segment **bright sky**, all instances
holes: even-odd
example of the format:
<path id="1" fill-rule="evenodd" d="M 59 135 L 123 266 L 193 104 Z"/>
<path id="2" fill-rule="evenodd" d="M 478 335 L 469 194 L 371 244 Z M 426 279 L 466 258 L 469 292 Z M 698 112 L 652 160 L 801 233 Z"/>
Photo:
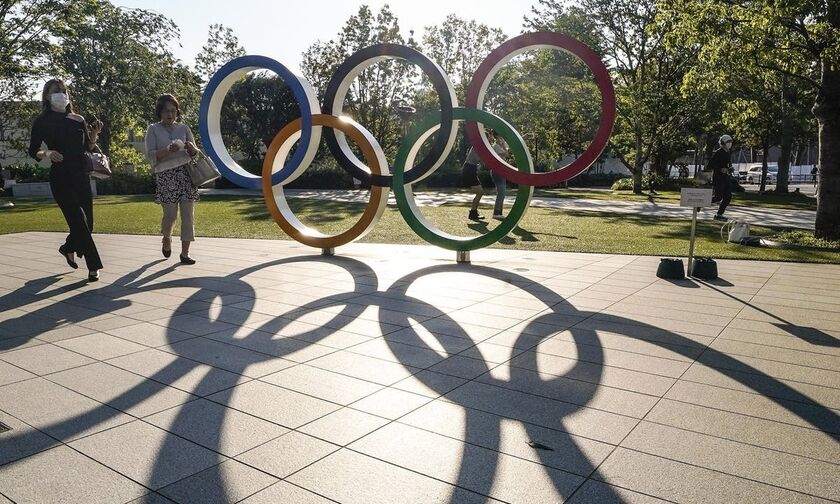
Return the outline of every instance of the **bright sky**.
<path id="1" fill-rule="evenodd" d="M 475 21 L 499 28 L 509 37 L 521 33 L 523 18 L 538 0 L 512 0 L 500 1 L 478 0 L 393 0 L 389 1 L 305 0 L 284 1 L 250 0 L 111 0 L 115 5 L 156 11 L 173 20 L 181 30 L 180 47 L 175 46 L 171 48 L 176 57 L 189 66 L 193 67 L 195 57 L 207 40 L 209 25 L 220 23 L 232 29 L 248 54 L 259 54 L 274 58 L 290 68 L 299 70 L 302 52 L 318 40 L 326 41 L 335 38 L 348 18 L 357 12 L 360 5 L 367 4 L 376 15 L 386 2 L 397 18 L 405 38 L 413 28 L 417 37 L 421 36 L 425 27 L 442 23 L 447 15 L 453 13 L 462 18 Z"/>

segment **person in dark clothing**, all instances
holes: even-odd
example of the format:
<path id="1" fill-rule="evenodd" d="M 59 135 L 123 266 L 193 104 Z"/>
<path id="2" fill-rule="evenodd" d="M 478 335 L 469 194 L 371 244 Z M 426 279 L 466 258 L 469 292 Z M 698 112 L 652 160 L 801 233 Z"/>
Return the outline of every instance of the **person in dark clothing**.
<path id="1" fill-rule="evenodd" d="M 468 220 L 478 221 L 485 218 L 479 214 L 478 209 L 479 203 L 483 194 L 481 183 L 478 176 L 479 157 L 474 148 L 470 147 L 465 161 L 461 169 L 461 187 L 468 188 L 474 193 L 474 197 L 471 203 L 470 210 L 468 214 Z"/>
<path id="2" fill-rule="evenodd" d="M 705 171 L 712 171 L 713 193 L 712 203 L 719 202 L 719 208 L 714 218 L 716 220 L 727 220 L 723 215 L 732 197 L 732 193 L 730 177 L 731 169 L 731 150 L 733 142 L 732 137 L 728 135 L 722 135 L 719 140 L 720 147 L 712 154 Z"/>
<path id="3" fill-rule="evenodd" d="M 84 258 L 89 271 L 88 280 L 93 281 L 99 280 L 99 271 L 103 266 L 91 233 L 93 228 L 93 206 L 89 175 L 85 172 L 83 162 L 84 152 L 92 150 L 102 126 L 101 121 L 89 126 L 81 115 L 75 114 L 66 85 L 60 80 L 54 79 L 45 83 L 42 94 L 42 111 L 34 121 L 28 153 L 37 160 L 49 159 L 51 163 L 50 174 L 50 187 L 54 198 L 61 210 L 69 227 L 69 235 L 59 251 L 71 268 L 78 268 L 73 254 Z M 47 149 L 41 149 L 43 143 Z"/>

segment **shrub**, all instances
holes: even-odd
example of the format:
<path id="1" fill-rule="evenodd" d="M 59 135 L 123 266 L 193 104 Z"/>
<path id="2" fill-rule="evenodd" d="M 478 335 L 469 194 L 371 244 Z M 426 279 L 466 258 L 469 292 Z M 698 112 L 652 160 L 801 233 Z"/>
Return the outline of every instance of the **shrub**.
<path id="1" fill-rule="evenodd" d="M 151 194 L 155 193 L 155 185 L 153 177 L 150 173 L 123 173 L 117 172 L 107 179 L 101 179 L 96 181 L 98 194 L 106 195 Z"/>
<path id="2" fill-rule="evenodd" d="M 7 167 L 10 173 L 12 179 L 19 183 L 48 182 L 49 178 L 50 168 L 42 167 L 38 165 L 20 164 L 22 165 L 14 165 Z"/>
<path id="3" fill-rule="evenodd" d="M 313 164 L 303 172 L 303 174 L 287 186 L 292 189 L 344 189 L 353 188 L 352 176 L 346 171 L 333 164 Z"/>
<path id="4" fill-rule="evenodd" d="M 133 147 L 129 145 L 117 142 L 112 144 L 109 156 L 110 165 L 113 170 L 117 170 L 126 165 L 134 166 L 136 173 L 151 173 L 151 165 L 147 158 Z"/>
<path id="5" fill-rule="evenodd" d="M 614 191 L 633 191 L 633 181 L 632 177 L 625 177 L 617 179 L 612 185 L 611 188 Z"/>

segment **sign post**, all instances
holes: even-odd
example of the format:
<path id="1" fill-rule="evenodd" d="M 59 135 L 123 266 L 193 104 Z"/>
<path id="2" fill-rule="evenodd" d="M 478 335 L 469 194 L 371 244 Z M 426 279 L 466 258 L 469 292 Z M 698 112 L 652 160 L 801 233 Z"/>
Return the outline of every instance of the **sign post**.
<path id="1" fill-rule="evenodd" d="M 692 276 L 692 271 L 696 229 L 697 214 L 700 207 L 710 206 L 712 202 L 712 189 L 706 188 L 682 188 L 681 192 L 680 207 L 692 207 L 693 211 L 687 270 L 688 276 Z"/>

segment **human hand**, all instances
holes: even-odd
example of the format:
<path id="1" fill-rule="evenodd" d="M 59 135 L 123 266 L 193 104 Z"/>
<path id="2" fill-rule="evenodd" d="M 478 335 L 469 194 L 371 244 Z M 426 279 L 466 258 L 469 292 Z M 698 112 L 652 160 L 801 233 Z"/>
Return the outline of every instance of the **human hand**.
<path id="1" fill-rule="evenodd" d="M 102 130 L 104 126 L 103 122 L 95 117 L 94 121 L 88 125 L 89 132 L 90 136 L 98 136 Z"/>
<path id="2" fill-rule="evenodd" d="M 167 150 L 170 152 L 177 152 L 181 148 L 177 143 L 173 141 L 172 144 L 171 142 L 167 148 Z"/>
<path id="3" fill-rule="evenodd" d="M 186 150 L 190 156 L 195 156 L 198 152 L 197 146 L 192 142 L 188 142 L 184 145 Z"/>
<path id="4" fill-rule="evenodd" d="M 59 162 L 63 161 L 63 155 L 57 151 L 53 150 L 49 150 L 45 152 L 45 157 L 50 159 L 50 161 L 55 162 Z"/>

